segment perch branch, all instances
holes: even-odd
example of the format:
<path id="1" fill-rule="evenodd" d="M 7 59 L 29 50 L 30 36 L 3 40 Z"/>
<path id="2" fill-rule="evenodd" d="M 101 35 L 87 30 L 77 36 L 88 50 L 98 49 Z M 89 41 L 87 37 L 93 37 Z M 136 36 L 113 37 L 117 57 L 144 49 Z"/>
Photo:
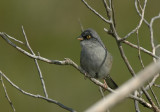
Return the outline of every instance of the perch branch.
<path id="1" fill-rule="evenodd" d="M 148 66 L 143 70 L 139 72 L 136 76 L 137 77 L 134 77 L 125 83 L 120 87 L 113 93 L 105 97 L 106 98 L 99 101 L 88 109 L 87 108 L 86 112 L 95 112 L 93 111 L 100 112 L 106 112 L 104 111 L 111 108 L 119 102 L 126 98 L 126 96 L 127 96 L 132 93 L 132 92 L 136 90 L 144 84 L 145 82 L 154 77 L 154 75 L 155 75 L 160 72 L 160 61 L 156 62 L 158 63 L 153 63 Z"/>
<path id="2" fill-rule="evenodd" d="M 60 65 L 70 65 L 79 71 L 84 75 L 87 76 L 81 67 L 80 67 L 74 62 L 70 59 L 68 58 L 66 58 L 62 61 L 54 60 L 50 60 L 46 58 L 39 56 L 34 55 L 29 53 L 16 45 L 8 39 L 6 33 L 0 33 L 0 36 L 10 45 L 15 48 L 19 51 L 31 58 L 46 62 L 46 63 Z M 110 92 L 114 92 L 111 88 L 107 87 L 109 88 L 106 88 L 105 84 L 104 84 L 98 80 L 94 78 L 88 77 L 92 82 L 101 87 L 104 89 L 106 89 Z M 132 95 L 130 97 L 131 99 L 135 99 L 135 100 L 140 101 L 138 102 L 145 106 L 149 108 L 150 108 L 150 105 L 141 98 L 136 97 Z"/>

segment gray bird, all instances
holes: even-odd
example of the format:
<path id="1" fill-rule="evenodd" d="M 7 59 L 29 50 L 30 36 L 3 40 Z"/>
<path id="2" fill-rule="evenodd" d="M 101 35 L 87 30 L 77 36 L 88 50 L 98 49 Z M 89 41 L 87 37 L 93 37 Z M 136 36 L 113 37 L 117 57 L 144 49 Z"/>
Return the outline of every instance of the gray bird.
<path id="1" fill-rule="evenodd" d="M 109 75 L 112 65 L 112 60 L 113 60 L 111 55 L 107 50 L 99 36 L 96 31 L 90 28 L 81 33 L 81 34 L 78 38 L 78 40 L 80 40 L 81 47 L 80 64 L 81 68 L 91 77 L 99 79 L 105 79 L 105 81 L 110 88 L 115 89 L 118 87 L 117 85 L 112 79 Z"/>

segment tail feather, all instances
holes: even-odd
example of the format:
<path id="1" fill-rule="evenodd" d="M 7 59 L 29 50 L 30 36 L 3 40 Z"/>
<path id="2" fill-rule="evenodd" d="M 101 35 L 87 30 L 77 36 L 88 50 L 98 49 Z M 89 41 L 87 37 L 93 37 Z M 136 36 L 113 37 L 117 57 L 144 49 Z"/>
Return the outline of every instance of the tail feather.
<path id="1" fill-rule="evenodd" d="M 108 77 L 106 77 L 105 80 L 108 86 L 112 89 L 117 89 L 118 87 L 118 85 L 114 82 L 110 76 Z"/>

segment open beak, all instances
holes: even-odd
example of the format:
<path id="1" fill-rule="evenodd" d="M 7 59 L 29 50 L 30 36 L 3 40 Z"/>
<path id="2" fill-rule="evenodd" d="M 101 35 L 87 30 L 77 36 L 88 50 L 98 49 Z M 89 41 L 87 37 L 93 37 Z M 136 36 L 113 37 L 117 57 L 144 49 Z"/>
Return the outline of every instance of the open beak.
<path id="1" fill-rule="evenodd" d="M 82 38 L 81 36 L 77 38 L 78 40 L 82 41 L 83 40 L 83 36 Z"/>

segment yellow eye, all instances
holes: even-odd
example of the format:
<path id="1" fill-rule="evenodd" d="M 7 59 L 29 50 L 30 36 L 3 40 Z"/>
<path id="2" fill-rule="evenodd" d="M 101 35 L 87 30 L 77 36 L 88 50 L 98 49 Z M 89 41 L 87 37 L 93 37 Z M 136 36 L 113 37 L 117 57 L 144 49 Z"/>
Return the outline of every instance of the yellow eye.
<path id="1" fill-rule="evenodd" d="M 87 35 L 87 39 L 90 39 L 92 37 L 89 35 Z"/>

